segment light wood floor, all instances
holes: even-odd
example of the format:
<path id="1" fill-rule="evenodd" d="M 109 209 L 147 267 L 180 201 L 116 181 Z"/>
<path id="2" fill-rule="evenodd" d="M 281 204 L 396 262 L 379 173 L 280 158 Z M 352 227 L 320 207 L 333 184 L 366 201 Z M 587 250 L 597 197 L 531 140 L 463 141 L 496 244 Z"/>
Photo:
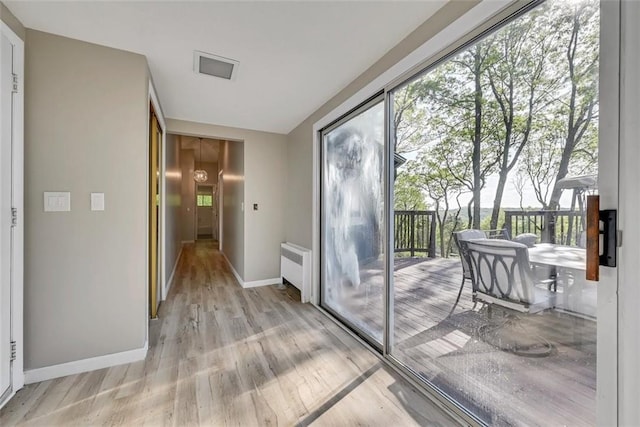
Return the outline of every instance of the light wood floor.
<path id="1" fill-rule="evenodd" d="M 279 291 L 273 286 L 244 290 L 237 284 L 213 242 L 200 242 L 185 249 L 176 278 L 167 300 L 159 309 L 159 320 L 151 321 L 149 354 L 144 361 L 30 385 L 21 390 L 0 413 L 0 425 L 223 425 L 246 426 L 277 425 L 369 425 L 373 426 L 454 425 L 453 421 L 380 362 L 377 358 L 313 307 L 300 303 L 295 290 Z"/>

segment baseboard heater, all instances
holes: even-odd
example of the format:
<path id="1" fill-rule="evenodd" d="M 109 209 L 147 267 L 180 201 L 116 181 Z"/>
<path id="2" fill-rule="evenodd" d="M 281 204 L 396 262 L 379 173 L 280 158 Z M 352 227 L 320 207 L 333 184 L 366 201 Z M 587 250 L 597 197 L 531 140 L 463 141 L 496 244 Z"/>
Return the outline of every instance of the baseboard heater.
<path id="1" fill-rule="evenodd" d="M 288 242 L 281 244 L 281 279 L 291 284 L 300 290 L 301 294 L 301 302 L 305 303 L 310 301 L 311 293 L 311 250 L 299 246 Z"/>

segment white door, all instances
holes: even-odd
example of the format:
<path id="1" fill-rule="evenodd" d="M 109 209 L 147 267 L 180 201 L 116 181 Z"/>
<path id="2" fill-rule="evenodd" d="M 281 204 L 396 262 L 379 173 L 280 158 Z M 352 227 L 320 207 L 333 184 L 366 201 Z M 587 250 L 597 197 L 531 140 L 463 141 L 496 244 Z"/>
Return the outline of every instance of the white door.
<path id="1" fill-rule="evenodd" d="M 0 148 L 0 397 L 9 391 L 11 383 L 11 264 L 12 256 L 11 252 L 12 240 L 12 127 L 13 107 L 13 45 L 3 32 L 0 51 L 1 57 L 1 87 L 0 91 L 1 105 L 1 112 L 0 127 L 1 131 Z"/>

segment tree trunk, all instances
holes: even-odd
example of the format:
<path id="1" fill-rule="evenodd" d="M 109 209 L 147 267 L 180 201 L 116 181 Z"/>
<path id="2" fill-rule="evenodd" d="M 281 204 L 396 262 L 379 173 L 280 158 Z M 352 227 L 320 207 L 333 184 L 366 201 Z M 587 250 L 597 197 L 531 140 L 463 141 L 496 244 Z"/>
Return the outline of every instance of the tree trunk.
<path id="1" fill-rule="evenodd" d="M 575 58 L 580 26 L 578 18 L 574 16 L 574 23 L 570 40 L 566 53 L 571 83 L 571 93 L 569 103 L 569 113 L 567 121 L 567 135 L 560 163 L 549 204 L 549 210 L 557 210 L 560 206 L 560 198 L 562 194 L 562 190 L 557 187 L 558 180 L 567 176 L 571 156 L 577 142 L 576 138 L 577 124 L 580 120 L 576 120 L 577 86 L 575 72 Z"/>
<path id="2" fill-rule="evenodd" d="M 446 222 L 448 215 L 448 202 L 445 201 L 445 204 L 444 213 L 440 222 L 440 228 L 439 232 L 440 236 L 440 256 L 443 257 L 445 256 L 445 250 L 446 246 L 445 237 L 445 228 Z M 446 197 L 446 191 L 445 193 L 445 199 Z"/>
<path id="3" fill-rule="evenodd" d="M 473 215 L 472 224 L 474 229 L 480 229 L 481 177 L 481 147 L 482 125 L 482 102 L 481 67 L 482 62 L 480 52 L 480 47 L 476 47 L 474 58 L 475 90 L 475 124 L 473 140 L 472 165 L 473 171 Z"/>
<path id="4" fill-rule="evenodd" d="M 575 146 L 575 133 L 570 131 L 568 135 L 562 155 L 555 181 L 554 186 L 548 206 L 549 210 L 557 210 L 560 206 L 560 199 L 562 194 L 562 190 L 558 188 L 558 181 L 566 177 L 568 173 L 569 165 L 572 153 Z"/>
<path id="5" fill-rule="evenodd" d="M 501 204 L 504 192 L 504 188 L 506 184 L 509 171 L 510 170 L 502 169 L 499 174 L 499 178 L 496 190 L 493 206 L 492 214 L 490 224 L 490 229 L 494 230 L 499 228 L 498 223 Z"/>
<path id="6" fill-rule="evenodd" d="M 438 234 L 440 242 L 440 256 L 443 257 L 445 245 L 444 240 L 444 225 L 446 221 L 447 215 L 446 208 L 444 214 L 440 215 L 439 203 L 437 203 L 436 211 L 436 215 L 438 223 Z"/>
<path id="7" fill-rule="evenodd" d="M 448 258 L 451 252 L 453 244 L 453 233 L 457 231 L 457 227 L 461 210 L 461 208 L 459 204 L 458 203 L 458 208 L 453 219 L 453 223 L 452 232 L 449 234 L 446 249 L 447 249 L 446 256 Z"/>

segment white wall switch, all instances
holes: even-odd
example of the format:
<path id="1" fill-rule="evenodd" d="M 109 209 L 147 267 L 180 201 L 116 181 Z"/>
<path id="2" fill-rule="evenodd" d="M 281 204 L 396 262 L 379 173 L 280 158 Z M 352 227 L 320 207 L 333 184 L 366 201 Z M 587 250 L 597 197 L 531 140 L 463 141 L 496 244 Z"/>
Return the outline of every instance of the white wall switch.
<path id="1" fill-rule="evenodd" d="M 105 204 L 104 193 L 91 193 L 91 210 L 94 211 L 104 211 L 105 209 Z"/>
<path id="2" fill-rule="evenodd" d="M 71 210 L 70 203 L 70 192 L 44 192 L 44 212 L 62 212 Z"/>

